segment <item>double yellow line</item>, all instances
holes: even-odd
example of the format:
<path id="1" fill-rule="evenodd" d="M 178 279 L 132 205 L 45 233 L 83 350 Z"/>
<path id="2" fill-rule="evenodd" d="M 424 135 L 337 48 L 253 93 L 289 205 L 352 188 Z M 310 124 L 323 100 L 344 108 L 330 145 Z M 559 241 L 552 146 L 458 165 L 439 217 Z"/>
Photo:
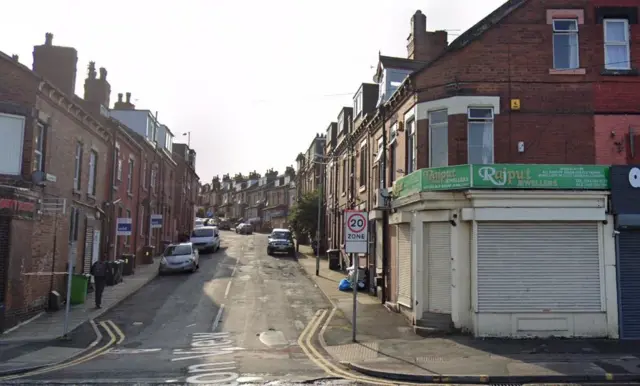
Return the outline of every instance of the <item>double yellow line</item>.
<path id="1" fill-rule="evenodd" d="M 90 352 L 71 361 L 62 363 L 48 367 L 28 372 L 10 376 L 0 377 L 0 381 L 4 381 L 22 378 L 39 375 L 61 370 L 67 368 L 81 364 L 89 361 L 107 353 L 113 346 L 121 344 L 124 340 L 125 336 L 121 329 L 111 320 L 109 320 L 98 323 L 106 332 L 109 338 L 109 340 L 102 346 Z M 95 324 L 92 320 L 91 322 L 95 327 Z"/>
<path id="2" fill-rule="evenodd" d="M 357 374 L 348 371 L 330 361 L 318 351 L 312 342 L 313 337 L 320 326 L 328 311 L 326 309 L 317 311 L 303 331 L 298 339 L 298 343 L 309 359 L 331 376 L 338 377 L 354 381 L 365 382 L 368 384 L 387 385 L 415 385 L 419 383 L 398 382 L 394 382 Z M 324 330 L 332 317 L 328 317 L 323 326 Z"/>

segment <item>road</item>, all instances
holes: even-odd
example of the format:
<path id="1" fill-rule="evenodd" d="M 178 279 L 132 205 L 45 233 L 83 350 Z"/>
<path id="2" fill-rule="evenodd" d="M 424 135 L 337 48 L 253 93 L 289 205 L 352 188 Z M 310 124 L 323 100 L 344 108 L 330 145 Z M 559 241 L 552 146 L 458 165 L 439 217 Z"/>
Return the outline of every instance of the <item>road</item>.
<path id="1" fill-rule="evenodd" d="M 193 274 L 180 274 L 157 277 L 141 290 L 96 321 L 112 321 L 116 325 L 107 330 L 100 328 L 107 342 L 109 334 L 122 331 L 124 338 L 118 346 L 84 362 L 54 371 L 15 380 L 20 382 L 39 381 L 69 383 L 96 382 L 142 382 L 239 383 L 298 382 L 327 377 L 325 373 L 310 360 L 297 343 L 297 339 L 317 310 L 331 307 L 320 291 L 304 273 L 294 257 L 271 257 L 266 254 L 266 235 L 238 235 L 232 232 L 222 232 L 223 249 L 214 254 L 201 256 L 200 270 Z"/>

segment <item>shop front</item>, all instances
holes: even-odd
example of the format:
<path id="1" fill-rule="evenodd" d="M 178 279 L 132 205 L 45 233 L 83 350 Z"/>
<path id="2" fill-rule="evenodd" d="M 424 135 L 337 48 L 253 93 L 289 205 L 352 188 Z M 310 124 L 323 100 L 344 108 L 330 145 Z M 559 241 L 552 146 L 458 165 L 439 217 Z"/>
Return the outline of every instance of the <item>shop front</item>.
<path id="1" fill-rule="evenodd" d="M 610 172 L 612 213 L 615 217 L 616 254 L 618 270 L 619 312 L 619 331 L 621 339 L 640 339 L 640 166 L 620 165 L 622 166 L 612 166 Z"/>
<path id="2" fill-rule="evenodd" d="M 397 252 L 396 272 L 399 307 L 419 326 L 443 329 L 450 328 L 465 330 L 482 337 L 578 336 L 593 337 L 617 337 L 617 299 L 613 219 L 608 213 L 608 167 L 572 165 L 462 165 L 453 167 L 422 169 L 401 179 L 395 186 L 390 223 L 395 224 L 397 237 L 392 242 Z"/>

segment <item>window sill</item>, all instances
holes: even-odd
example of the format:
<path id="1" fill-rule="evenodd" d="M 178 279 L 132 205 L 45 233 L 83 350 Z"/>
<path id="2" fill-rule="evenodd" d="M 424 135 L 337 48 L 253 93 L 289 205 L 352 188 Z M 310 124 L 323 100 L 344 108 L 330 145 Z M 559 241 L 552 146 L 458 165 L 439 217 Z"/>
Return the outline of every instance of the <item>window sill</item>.
<path id="1" fill-rule="evenodd" d="M 86 199 L 92 203 L 94 204 L 96 203 L 96 199 L 95 195 L 94 195 L 87 193 L 86 195 Z"/>
<path id="2" fill-rule="evenodd" d="M 74 196 L 81 197 L 82 195 L 82 191 L 79 190 L 74 188 L 72 193 Z"/>
<path id="3" fill-rule="evenodd" d="M 618 70 L 614 69 L 603 69 L 600 74 L 600 75 L 605 76 L 639 76 L 640 74 L 638 70 L 639 69 L 628 69 L 624 70 L 622 69 Z"/>
<path id="4" fill-rule="evenodd" d="M 346 192 L 342 192 L 341 195 L 341 197 L 345 197 L 346 196 Z"/>
<path id="5" fill-rule="evenodd" d="M 364 186 L 360 186 L 359 191 L 359 193 L 365 192 L 366 190 L 366 185 L 362 185 Z"/>
<path id="6" fill-rule="evenodd" d="M 133 198 L 133 193 L 131 192 L 127 192 L 127 196 L 130 198 Z"/>
<path id="7" fill-rule="evenodd" d="M 552 75 L 585 75 L 586 73 L 586 69 L 584 68 L 579 68 L 575 69 L 549 69 L 549 74 Z"/>

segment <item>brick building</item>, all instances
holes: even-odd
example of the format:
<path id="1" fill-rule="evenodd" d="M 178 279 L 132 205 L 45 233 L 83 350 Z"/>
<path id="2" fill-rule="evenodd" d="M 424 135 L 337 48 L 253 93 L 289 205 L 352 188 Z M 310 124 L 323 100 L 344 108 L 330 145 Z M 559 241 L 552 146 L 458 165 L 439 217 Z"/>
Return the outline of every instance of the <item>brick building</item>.
<path id="1" fill-rule="evenodd" d="M 65 294 L 64 286 L 66 266 L 69 258 L 75 263 L 74 273 L 88 273 L 91 263 L 100 253 L 100 234 L 104 228 L 105 180 L 99 177 L 106 175 L 109 155 L 110 132 L 74 99 L 77 53 L 73 48 L 53 46 L 53 35 L 47 33 L 45 44 L 34 47 L 34 71 L 19 63 L 18 58 L 0 53 L 0 91 L 3 139 L 2 144 L 4 196 L 17 202 L 15 209 L 5 209 L 0 225 L 0 234 L 9 238 L 9 243 L 3 244 L 0 273 L 0 301 L 3 305 L 1 319 L 3 328 L 7 328 L 40 312 L 47 307 L 48 295 L 52 289 Z"/>
<path id="2" fill-rule="evenodd" d="M 200 183 L 199 178 L 195 171 L 196 163 L 196 154 L 195 150 L 189 148 L 187 144 L 173 144 L 173 152 L 175 160 L 177 164 L 175 176 L 177 183 L 174 192 L 174 202 L 175 218 L 176 222 L 174 228 L 178 233 L 183 232 L 189 232 L 192 230 L 195 218 L 195 213 Z"/>

